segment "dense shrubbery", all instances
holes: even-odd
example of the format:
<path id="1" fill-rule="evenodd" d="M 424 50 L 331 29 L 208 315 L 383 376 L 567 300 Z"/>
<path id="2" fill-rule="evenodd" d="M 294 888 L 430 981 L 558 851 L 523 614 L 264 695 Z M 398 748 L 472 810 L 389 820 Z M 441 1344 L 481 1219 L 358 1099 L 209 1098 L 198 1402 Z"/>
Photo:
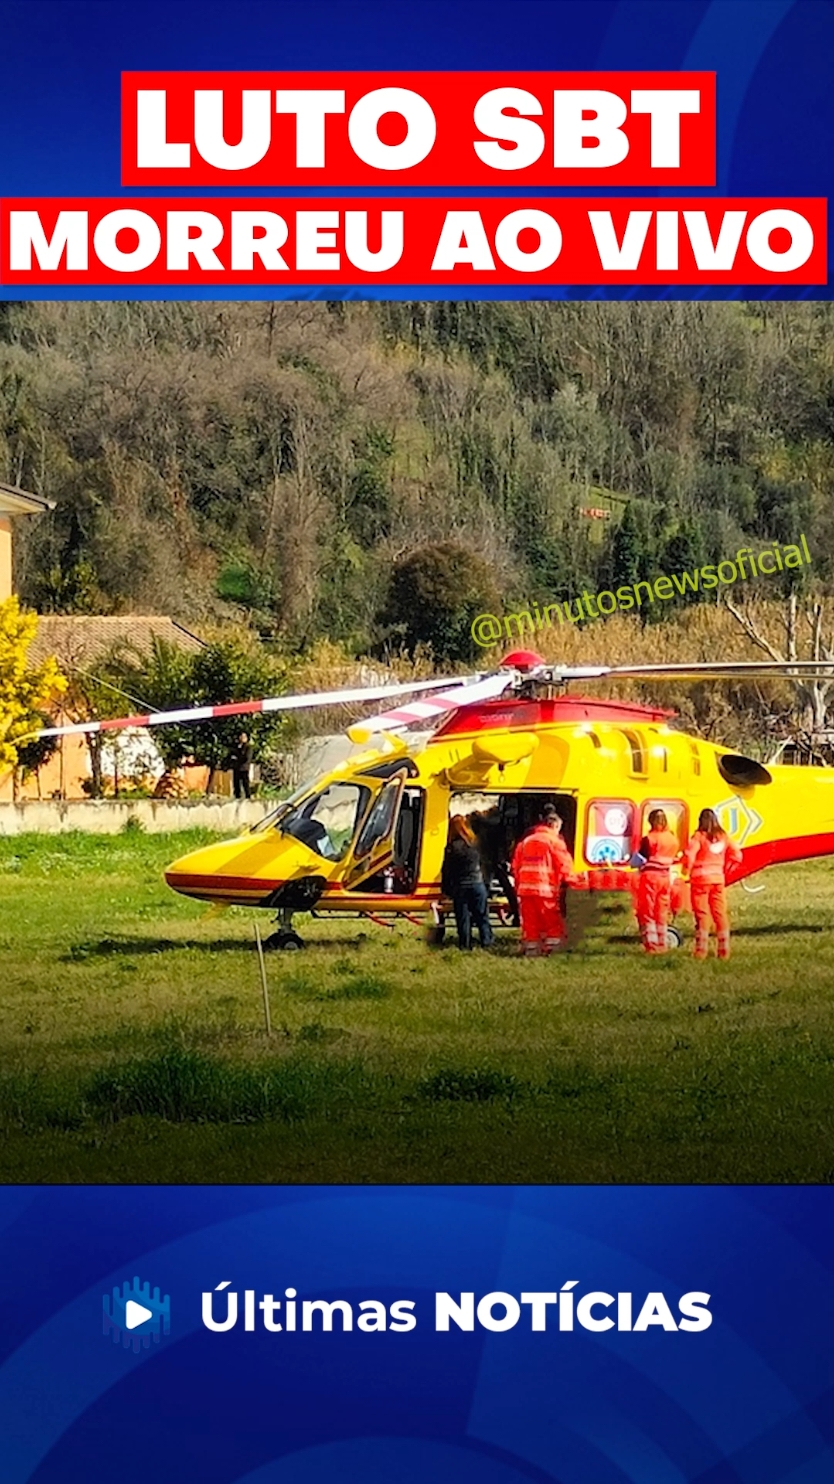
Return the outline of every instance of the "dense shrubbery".
<path id="1" fill-rule="evenodd" d="M 400 603 L 399 585 L 420 551 L 468 553 L 511 608 L 518 598 L 561 595 L 721 557 L 746 540 L 790 539 L 801 527 L 812 545 L 817 579 L 832 577 L 834 422 L 832 309 L 826 304 L 615 303 L 607 304 L 466 303 L 360 304 L 43 303 L 9 306 L 0 326 L 0 477 L 56 499 L 55 513 L 20 527 L 18 548 L 21 595 L 42 611 L 161 611 L 194 623 L 233 617 L 293 648 L 323 635 L 358 653 L 395 639 L 462 658 L 467 615 L 482 584 L 458 559 L 459 605 L 439 618 L 431 605 Z M 594 523 L 579 512 L 608 502 L 615 519 Z"/>

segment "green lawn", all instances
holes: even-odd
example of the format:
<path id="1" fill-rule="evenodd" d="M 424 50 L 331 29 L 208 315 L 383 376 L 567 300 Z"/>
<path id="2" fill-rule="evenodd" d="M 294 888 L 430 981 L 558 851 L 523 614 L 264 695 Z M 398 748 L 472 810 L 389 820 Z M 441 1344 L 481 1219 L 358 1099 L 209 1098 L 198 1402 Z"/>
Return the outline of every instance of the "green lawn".
<path id="1" fill-rule="evenodd" d="M 517 962 L 511 933 L 492 955 L 429 949 L 411 925 L 390 932 L 359 922 L 299 922 L 310 946 L 303 952 L 267 957 L 274 1035 L 266 1039 L 251 911 L 210 912 L 167 891 L 160 876 L 164 863 L 206 837 L 128 835 L 0 838 L 0 1180 L 8 1181 L 600 1182 L 827 1181 L 834 1177 L 834 863 L 818 862 L 766 873 L 761 894 L 731 891 L 735 953 L 730 964 L 694 964 L 687 947 L 660 960 L 646 960 L 634 938 L 630 915 L 616 898 L 597 899 L 597 919 L 571 954 L 547 962 Z"/>

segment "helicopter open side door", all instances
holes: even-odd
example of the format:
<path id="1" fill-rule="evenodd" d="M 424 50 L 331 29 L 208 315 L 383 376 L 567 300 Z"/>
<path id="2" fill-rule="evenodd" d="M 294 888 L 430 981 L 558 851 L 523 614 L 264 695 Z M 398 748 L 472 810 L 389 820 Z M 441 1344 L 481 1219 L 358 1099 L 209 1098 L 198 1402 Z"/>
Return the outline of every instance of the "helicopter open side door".
<path id="1" fill-rule="evenodd" d="M 405 767 L 389 777 L 377 794 L 357 836 L 343 876 L 344 886 L 348 889 L 354 888 L 394 865 L 398 825 L 408 771 Z"/>

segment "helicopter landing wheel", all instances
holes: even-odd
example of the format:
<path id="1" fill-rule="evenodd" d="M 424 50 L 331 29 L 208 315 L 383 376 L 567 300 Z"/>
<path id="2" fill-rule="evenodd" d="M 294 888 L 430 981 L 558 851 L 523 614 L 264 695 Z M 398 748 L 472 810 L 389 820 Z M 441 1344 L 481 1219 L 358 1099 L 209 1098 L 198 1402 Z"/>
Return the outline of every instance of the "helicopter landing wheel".
<path id="1" fill-rule="evenodd" d="M 263 950 L 274 951 L 295 951 L 303 949 L 305 945 L 303 939 L 294 931 L 287 929 L 281 929 L 273 933 L 263 941 Z"/>
<path id="2" fill-rule="evenodd" d="M 681 933 L 675 926 L 667 925 L 666 932 L 666 945 L 667 949 L 676 949 L 682 947 L 683 938 Z"/>

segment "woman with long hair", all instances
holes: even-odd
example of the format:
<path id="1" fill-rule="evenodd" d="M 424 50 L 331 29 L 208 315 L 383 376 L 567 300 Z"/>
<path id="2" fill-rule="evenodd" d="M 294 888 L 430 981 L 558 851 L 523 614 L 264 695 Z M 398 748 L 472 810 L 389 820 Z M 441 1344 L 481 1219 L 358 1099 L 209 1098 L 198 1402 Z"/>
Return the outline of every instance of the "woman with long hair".
<path id="1" fill-rule="evenodd" d="M 704 960 L 708 954 L 710 923 L 714 925 L 717 943 L 717 957 L 727 959 L 730 951 L 730 926 L 726 902 L 726 878 L 728 866 L 742 862 L 742 851 L 722 828 L 714 811 L 708 808 L 701 811 L 697 830 L 690 840 L 685 855 L 685 868 L 690 880 L 692 909 L 695 919 L 695 936 L 694 957 Z"/>
<path id="2" fill-rule="evenodd" d="M 666 813 L 662 808 L 656 808 L 648 815 L 649 830 L 640 843 L 638 860 L 642 861 L 637 887 L 637 915 L 644 947 L 648 953 L 664 953 L 667 947 L 667 926 L 671 911 L 671 867 L 680 856 L 678 839 L 669 828 Z"/>
<path id="3" fill-rule="evenodd" d="M 442 891 L 452 899 L 456 922 L 459 948 L 466 949 L 472 948 L 472 926 L 477 927 L 481 947 L 486 948 L 493 943 L 493 933 L 489 918 L 487 887 L 484 881 L 481 859 L 472 829 L 463 815 L 455 815 L 450 819 L 448 843 L 444 855 L 441 879 Z"/>

